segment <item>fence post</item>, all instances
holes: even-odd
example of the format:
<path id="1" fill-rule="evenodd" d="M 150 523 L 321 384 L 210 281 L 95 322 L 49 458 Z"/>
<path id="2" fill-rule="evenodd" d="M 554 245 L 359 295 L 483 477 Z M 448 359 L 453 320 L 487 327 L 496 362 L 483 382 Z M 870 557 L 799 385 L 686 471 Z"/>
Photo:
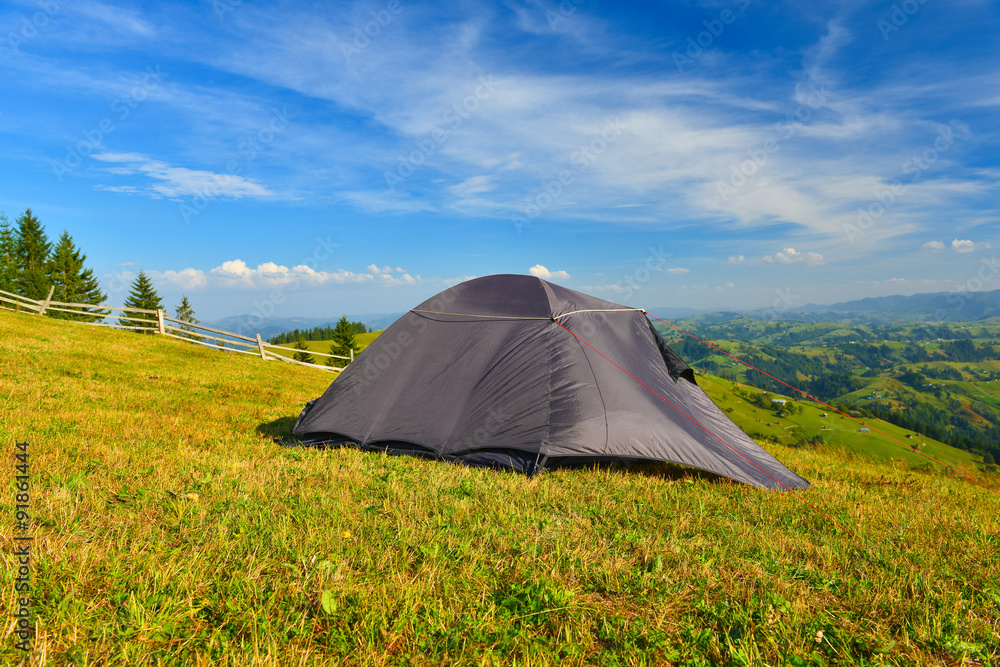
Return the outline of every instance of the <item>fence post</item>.
<path id="1" fill-rule="evenodd" d="M 268 360 L 266 355 L 260 333 L 256 333 L 256 338 L 260 355 L 262 359 L 266 361 Z"/>
<path id="2" fill-rule="evenodd" d="M 39 311 L 38 315 L 43 315 L 48 306 L 54 292 L 55 288 L 53 284 L 50 288 L 48 295 L 42 305 Z"/>
<path id="3" fill-rule="evenodd" d="M 158 326 L 158 330 L 159 334 L 164 335 L 166 334 L 165 328 L 164 315 L 162 310 L 158 309 L 157 312 Z"/>
<path id="4" fill-rule="evenodd" d="M 354 360 L 354 352 L 353 348 L 354 347 L 350 348 L 350 361 L 353 362 Z"/>

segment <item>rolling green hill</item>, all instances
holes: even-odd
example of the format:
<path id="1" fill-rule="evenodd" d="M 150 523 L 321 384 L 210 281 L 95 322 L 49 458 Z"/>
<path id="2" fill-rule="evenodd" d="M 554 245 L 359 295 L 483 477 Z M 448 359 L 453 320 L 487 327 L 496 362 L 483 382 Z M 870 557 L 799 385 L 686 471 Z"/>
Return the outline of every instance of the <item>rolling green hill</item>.
<path id="1" fill-rule="evenodd" d="M 697 379 L 699 385 L 740 427 L 757 441 L 768 440 L 786 446 L 803 446 L 841 450 L 886 461 L 904 461 L 913 466 L 927 467 L 931 465 L 926 457 L 916 453 L 914 449 L 954 467 L 965 469 L 975 468 L 982 458 L 969 452 L 954 448 L 911 431 L 877 419 L 864 419 L 870 426 L 904 443 L 900 445 L 874 431 L 861 432 L 862 425 L 814 403 L 797 401 L 802 410 L 800 414 L 777 417 L 775 411 L 756 407 L 750 402 L 734 393 L 735 384 L 721 378 L 699 375 Z M 794 401 L 794 397 L 769 393 L 773 398 Z M 825 441 L 820 444 L 805 444 L 819 435 Z"/>
<path id="2" fill-rule="evenodd" d="M 379 331 L 355 335 L 355 341 L 357 345 L 357 354 L 367 348 L 375 338 L 376 338 L 383 332 Z M 329 353 L 333 340 L 325 340 L 323 341 L 304 341 L 304 344 L 308 350 L 323 353 Z M 274 353 L 291 358 L 297 350 L 295 349 L 294 344 L 289 344 L 278 347 L 283 349 L 269 348 Z M 327 358 L 316 356 L 316 362 L 322 364 Z M 285 349 L 291 350 L 285 353 Z"/>
<path id="3" fill-rule="evenodd" d="M 701 326 L 696 333 L 724 351 L 794 385 L 824 401 L 922 433 L 947 444 L 973 453 L 980 463 L 987 456 L 1000 461 L 1000 348 L 995 325 L 925 324 L 854 328 L 851 338 L 837 342 L 828 336 L 839 331 L 827 323 L 812 324 L 756 322 L 737 338 L 730 323 Z M 679 336 L 677 332 L 661 325 L 672 347 L 692 365 L 711 374 L 771 391 L 790 392 L 786 387 L 693 339 Z M 795 341 L 784 347 L 773 341 Z"/>
<path id="4" fill-rule="evenodd" d="M 351 450 L 289 449 L 273 441 L 288 434 L 304 402 L 322 394 L 332 376 L 312 369 L 201 348 L 184 342 L 0 312 L 0 441 L 13 479 L 15 442 L 30 442 L 31 584 L 37 634 L 33 664 L 284 665 L 869 665 L 996 664 L 1000 642 L 1000 521 L 996 494 L 954 475 L 857 454 L 852 434 L 838 430 L 839 444 L 788 447 L 783 421 L 761 444 L 814 486 L 794 494 L 765 491 L 668 465 L 554 471 L 535 477 Z M 14 578 L 19 565 L 10 545 L 15 494 L 0 494 L 5 524 L 0 570 L 3 609 L 16 609 Z M 759 417 L 728 383 L 698 376 L 710 394 L 744 423 Z M 10 622 L 0 626 L 0 664 L 19 664 Z M 798 427 L 809 431 L 825 423 L 807 406 Z M 969 471 L 996 487 L 1000 478 Z"/>

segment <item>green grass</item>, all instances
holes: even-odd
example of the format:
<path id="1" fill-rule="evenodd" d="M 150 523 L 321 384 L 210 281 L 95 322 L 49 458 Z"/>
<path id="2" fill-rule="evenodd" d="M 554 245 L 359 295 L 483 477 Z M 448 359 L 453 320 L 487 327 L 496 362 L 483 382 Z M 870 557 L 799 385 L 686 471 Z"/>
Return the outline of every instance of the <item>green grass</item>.
<path id="1" fill-rule="evenodd" d="M 382 332 L 378 331 L 355 335 L 355 340 L 357 348 L 356 355 L 368 347 Z M 304 341 L 306 348 L 310 351 L 329 354 L 333 340 L 325 340 L 323 341 Z M 291 358 L 296 351 L 294 342 L 280 346 L 281 349 L 267 348 L 271 351 L 277 354 Z M 317 356 L 315 359 L 316 363 L 323 364 L 328 357 L 321 357 Z M 285 353 L 285 349 L 291 350 Z"/>
<path id="2" fill-rule="evenodd" d="M 766 442 L 765 447 L 814 486 L 798 494 L 768 492 L 669 466 L 551 472 L 531 479 L 515 474 L 344 450 L 285 449 L 272 440 L 288 434 L 302 405 L 325 390 L 331 376 L 309 369 L 204 349 L 178 341 L 104 330 L 30 316 L 0 313 L 0 439 L 12 477 L 14 442 L 31 441 L 35 603 L 38 631 L 34 664 L 321 665 L 487 664 L 508 665 L 755 665 L 998 664 L 1000 607 L 1000 515 L 996 495 L 954 475 L 913 469 L 900 462 L 878 462 L 837 447 L 796 449 Z M 0 584 L 3 610 L 14 609 L 11 484 L 0 508 L 5 518 Z M 5 622 L 0 664 L 21 660 Z M 839 528 L 802 502 L 806 500 L 853 534 Z"/>
<path id="3" fill-rule="evenodd" d="M 852 454 L 887 461 L 902 461 L 914 466 L 926 467 L 930 460 L 913 451 L 911 445 L 918 445 L 919 451 L 949 465 L 964 470 L 973 469 L 982 461 L 980 457 L 878 419 L 860 418 L 874 430 L 867 433 L 859 432 L 862 425 L 827 408 L 805 400 L 794 401 L 803 407 L 802 414 L 778 418 L 773 411 L 758 408 L 733 393 L 734 383 L 721 378 L 699 375 L 697 379 L 699 384 L 713 400 L 742 428 L 757 439 L 765 438 L 782 445 L 791 446 L 800 432 L 810 439 L 816 435 L 821 435 L 827 444 L 822 446 L 834 452 L 842 450 Z M 792 396 L 772 395 L 776 398 L 795 400 Z M 894 438 L 896 442 L 877 433 L 876 429 Z"/>

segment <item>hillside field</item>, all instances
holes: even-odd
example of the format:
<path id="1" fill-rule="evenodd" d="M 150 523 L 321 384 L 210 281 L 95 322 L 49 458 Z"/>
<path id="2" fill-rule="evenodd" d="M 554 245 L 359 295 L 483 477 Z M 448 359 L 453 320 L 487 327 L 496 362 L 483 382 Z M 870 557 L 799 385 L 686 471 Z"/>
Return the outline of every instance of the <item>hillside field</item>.
<path id="1" fill-rule="evenodd" d="M 368 347 L 374 339 L 378 337 L 382 332 L 378 331 L 355 335 L 355 340 L 357 347 L 356 355 Z M 303 341 L 306 347 L 309 351 L 318 352 L 326 354 L 330 354 L 332 340 L 325 340 L 321 341 Z M 276 349 L 275 347 L 267 348 L 272 352 L 291 358 L 298 350 L 294 348 L 295 343 L 278 346 L 282 349 Z M 315 363 L 323 364 L 328 359 L 327 357 L 315 356 Z M 284 352 L 287 348 L 290 352 Z"/>
<path id="2" fill-rule="evenodd" d="M 0 586 L 3 610 L 15 609 L 14 503 L 15 443 L 30 442 L 33 606 L 38 630 L 31 664 L 286 665 L 997 665 L 1000 661 L 1000 516 L 997 494 L 920 460 L 892 442 L 885 449 L 836 420 L 824 445 L 796 446 L 786 426 L 818 431 L 826 423 L 813 406 L 773 427 L 725 381 L 698 376 L 708 393 L 775 456 L 814 485 L 801 493 L 773 493 L 669 465 L 555 471 L 533 477 L 353 451 L 282 448 L 274 439 L 287 436 L 305 402 L 321 395 L 333 377 L 326 372 L 168 340 L 0 311 L 0 439 L 11 480 L 0 500 L 4 520 Z M 963 453 L 927 440 L 926 446 L 996 489 L 1000 476 L 977 472 Z M 1 631 L 0 664 L 20 663 L 10 616 Z"/>

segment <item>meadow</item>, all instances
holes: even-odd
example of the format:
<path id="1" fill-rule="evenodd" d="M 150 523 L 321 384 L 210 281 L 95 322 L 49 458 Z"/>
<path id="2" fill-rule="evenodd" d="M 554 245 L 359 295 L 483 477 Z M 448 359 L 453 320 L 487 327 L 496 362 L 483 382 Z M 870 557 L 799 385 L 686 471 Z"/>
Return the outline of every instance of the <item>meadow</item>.
<path id="1" fill-rule="evenodd" d="M 814 486 L 799 493 L 772 493 L 671 465 L 553 471 L 535 477 L 341 449 L 315 450 L 280 446 L 305 403 L 323 393 L 333 377 L 317 370 L 206 349 L 170 339 L 105 330 L 28 315 L 0 313 L 0 438 L 10 475 L 0 506 L 4 521 L 0 586 L 3 609 L 15 609 L 13 539 L 15 442 L 30 442 L 33 601 L 38 629 L 30 664 L 285 665 L 1000 665 L 1000 513 L 997 493 L 910 458 L 866 451 L 846 427 L 822 446 L 793 446 L 784 425 L 765 433 L 753 408 L 722 381 L 699 376 L 699 381 L 746 431 L 761 430 L 761 444 Z M 8 620 L 1 633 L 0 662 L 13 665 L 23 660 Z M 954 463 L 996 489 L 1000 476 L 977 471 L 958 451 Z M 800 428 L 820 429 L 819 409 L 806 405 Z"/>
<path id="2" fill-rule="evenodd" d="M 355 334 L 356 354 L 362 352 L 382 332 L 378 331 L 361 334 Z M 329 354 L 333 340 L 322 340 L 320 341 L 303 341 L 308 351 Z M 275 347 L 269 348 L 274 353 L 290 358 L 298 351 L 294 346 L 296 344 L 286 344 Z M 328 357 L 316 356 L 314 362 L 320 364 L 324 364 Z"/>

